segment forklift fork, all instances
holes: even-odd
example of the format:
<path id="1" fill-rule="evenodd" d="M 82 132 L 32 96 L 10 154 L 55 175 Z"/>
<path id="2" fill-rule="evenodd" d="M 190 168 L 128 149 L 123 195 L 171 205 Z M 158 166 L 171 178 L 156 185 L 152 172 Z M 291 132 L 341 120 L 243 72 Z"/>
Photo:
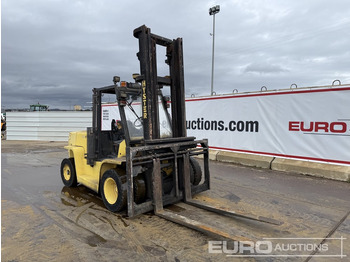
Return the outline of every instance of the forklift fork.
<path id="1" fill-rule="evenodd" d="M 205 223 L 200 222 L 187 217 L 164 209 L 163 207 L 162 192 L 162 185 L 160 169 L 160 163 L 159 159 L 154 159 L 153 162 L 152 184 L 153 192 L 153 197 L 154 213 L 158 216 L 173 222 L 187 227 L 211 236 L 238 241 L 252 241 L 246 237 L 235 235 L 231 235 L 226 232 L 220 230 Z M 186 204 L 202 209 L 222 215 L 231 216 L 235 216 L 275 225 L 281 225 L 281 222 L 274 219 L 260 216 L 255 216 L 247 213 L 234 211 L 227 209 L 215 207 L 197 200 L 192 199 L 192 193 L 190 179 L 190 162 L 189 153 L 183 154 L 183 167 L 182 178 L 184 186 L 183 187 L 183 199 Z"/>

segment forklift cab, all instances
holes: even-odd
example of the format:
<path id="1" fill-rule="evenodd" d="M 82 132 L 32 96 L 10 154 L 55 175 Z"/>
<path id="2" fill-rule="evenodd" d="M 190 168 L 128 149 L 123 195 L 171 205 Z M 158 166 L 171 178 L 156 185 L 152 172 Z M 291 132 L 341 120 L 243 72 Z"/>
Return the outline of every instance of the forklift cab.
<path id="1" fill-rule="evenodd" d="M 114 80 L 114 85 L 100 88 L 93 88 L 93 127 L 88 129 L 88 149 L 87 160 L 91 166 L 95 160 L 99 160 L 113 156 L 119 156 L 118 150 L 120 143 L 124 141 L 126 146 L 145 145 L 145 131 L 144 124 L 151 113 L 150 114 L 144 106 L 146 101 L 142 100 L 145 96 L 142 90 L 142 85 L 137 83 L 117 82 Z M 163 96 L 162 90 L 158 90 L 157 101 L 157 109 L 158 119 L 156 129 L 159 130 L 159 139 L 173 138 L 171 117 L 169 112 L 170 104 L 169 97 Z M 117 117 L 112 119 L 110 123 L 110 129 L 104 130 L 103 125 L 105 120 L 104 117 L 102 98 L 104 94 L 115 94 L 117 102 L 114 106 L 118 108 L 118 112 Z M 118 76 L 113 79 L 119 79 Z M 152 134 L 152 129 L 150 133 Z"/>

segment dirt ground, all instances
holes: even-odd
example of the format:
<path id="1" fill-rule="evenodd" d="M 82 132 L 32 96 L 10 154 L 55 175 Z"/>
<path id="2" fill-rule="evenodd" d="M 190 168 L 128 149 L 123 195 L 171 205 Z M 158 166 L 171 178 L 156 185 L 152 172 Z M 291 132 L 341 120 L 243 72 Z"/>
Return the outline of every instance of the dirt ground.
<path id="1" fill-rule="evenodd" d="M 208 241 L 221 241 L 225 239 L 217 239 L 173 223 L 149 213 L 130 219 L 123 213 L 112 213 L 106 210 L 101 199 L 98 195 L 82 186 L 75 188 L 64 187 L 59 174 L 60 163 L 68 154 L 63 147 L 65 143 L 58 142 L 2 141 L 1 168 L 1 260 L 10 262 L 21 261 L 350 261 L 350 183 L 334 181 L 288 173 L 257 169 L 215 162 L 210 162 L 211 180 L 211 190 L 198 194 L 196 199 L 206 202 L 211 202 L 231 209 L 272 218 L 284 223 L 279 226 L 239 218 L 223 217 L 180 203 L 167 208 L 192 219 L 213 224 L 228 234 L 246 237 L 254 241 L 271 241 L 275 248 L 276 244 L 305 243 L 312 238 L 315 244 L 327 247 L 327 253 L 304 250 L 298 252 L 275 250 L 272 256 L 246 253 L 229 256 L 221 248 L 219 253 L 210 253 Z M 333 257 L 322 256 L 324 253 Z"/>

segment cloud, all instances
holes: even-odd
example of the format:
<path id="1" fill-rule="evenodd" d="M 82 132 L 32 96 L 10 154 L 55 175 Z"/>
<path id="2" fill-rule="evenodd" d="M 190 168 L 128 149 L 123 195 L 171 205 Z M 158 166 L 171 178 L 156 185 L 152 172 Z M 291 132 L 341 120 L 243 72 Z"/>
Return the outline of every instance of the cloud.
<path id="1" fill-rule="evenodd" d="M 288 72 L 288 70 L 279 65 L 272 64 L 263 62 L 258 62 L 260 63 L 254 63 L 250 64 L 244 68 L 243 72 L 246 73 L 252 73 L 267 74 L 271 74 L 284 72 Z"/>
<path id="2" fill-rule="evenodd" d="M 274 89 L 289 87 L 291 83 L 297 82 L 298 86 L 327 84 L 338 78 L 344 83 L 350 83 L 349 63 L 350 55 L 348 48 L 350 44 L 350 4 L 348 0 L 336 0 L 336 4 L 314 0 L 306 1 L 249 0 L 187 1 L 182 0 L 128 1 L 96 0 L 82 1 L 60 0 L 15 0 L 2 0 L 2 67 L 1 96 L 2 108 L 28 108 L 30 104 L 40 101 L 53 107 L 68 108 L 73 104 L 84 105 L 91 100 L 91 88 L 112 84 L 112 76 L 119 75 L 123 80 L 132 81 L 131 74 L 139 72 L 139 63 L 136 57 L 138 50 L 138 43 L 132 33 L 135 28 L 144 24 L 151 28 L 153 33 L 173 39 L 182 36 L 184 45 L 185 80 L 186 94 L 208 95 L 210 91 L 212 45 L 212 18 L 208 12 L 209 7 L 220 3 L 221 8 L 216 17 L 214 90 L 218 93 L 228 93 L 235 89 L 242 91 L 254 91 L 265 85 Z M 165 54 L 158 54 L 158 60 L 162 63 L 165 59 Z M 163 66 L 159 74 L 166 74 L 167 70 Z"/>

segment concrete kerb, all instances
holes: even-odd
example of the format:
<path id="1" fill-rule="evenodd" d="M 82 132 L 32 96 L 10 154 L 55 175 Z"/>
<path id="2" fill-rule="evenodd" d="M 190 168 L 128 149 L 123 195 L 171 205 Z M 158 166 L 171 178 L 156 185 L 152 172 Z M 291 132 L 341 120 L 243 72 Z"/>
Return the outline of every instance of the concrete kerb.
<path id="1" fill-rule="evenodd" d="M 273 157 L 257 155 L 240 153 L 231 152 L 223 151 L 219 151 L 217 154 L 217 161 L 226 162 L 244 165 L 244 166 L 248 166 L 262 168 L 267 168 L 269 169 L 274 158 Z"/>
<path id="2" fill-rule="evenodd" d="M 290 159 L 276 158 L 271 165 L 271 169 L 281 171 L 295 172 L 301 174 L 313 176 L 326 178 L 335 180 L 344 181 L 350 182 L 350 166 L 322 163 L 307 161 L 294 160 Z"/>
<path id="3" fill-rule="evenodd" d="M 210 150 L 209 155 L 209 159 L 218 161 L 238 164 L 246 166 L 271 169 L 278 171 L 294 172 L 295 173 L 336 180 L 350 182 L 350 166 L 322 163 L 289 159 L 271 157 L 251 154 L 222 151 L 214 150 Z"/>

